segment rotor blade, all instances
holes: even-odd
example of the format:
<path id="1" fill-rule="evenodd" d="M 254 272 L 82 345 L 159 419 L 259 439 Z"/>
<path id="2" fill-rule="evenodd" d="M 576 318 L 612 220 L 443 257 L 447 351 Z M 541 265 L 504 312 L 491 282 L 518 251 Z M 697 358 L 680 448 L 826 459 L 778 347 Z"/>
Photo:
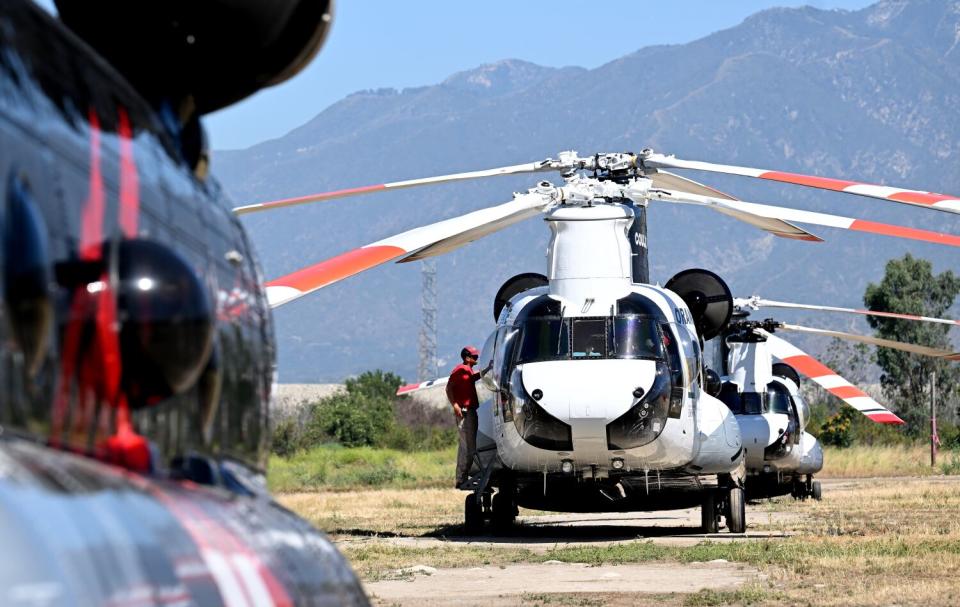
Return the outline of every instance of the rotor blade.
<path id="1" fill-rule="evenodd" d="M 823 335 L 880 346 L 936 358 L 940 358 L 953 361 L 960 361 L 960 354 L 947 350 L 875 337 L 822 329 L 813 328 L 789 324 L 782 324 L 781 329 L 814 334 Z"/>
<path id="2" fill-rule="evenodd" d="M 704 206 L 752 225 L 780 237 L 817 242 L 823 242 L 821 238 L 791 223 L 780 218 L 757 214 L 734 205 L 743 204 L 738 201 L 729 200 L 683 192 L 673 192 L 662 190 L 651 190 L 646 194 L 653 199 L 677 203 Z"/>
<path id="3" fill-rule="evenodd" d="M 950 246 L 960 247 L 960 236 L 857 219 L 835 215 L 735 200 L 724 200 L 690 194 L 683 194 L 689 198 L 699 198 L 703 203 L 720 205 L 739 210 L 758 216 L 849 230 L 895 237 Z"/>
<path id="4" fill-rule="evenodd" d="M 679 191 L 689 193 L 705 196 L 720 198 L 728 200 L 737 200 L 737 198 L 706 185 L 670 172 L 659 170 L 647 172 L 645 176 L 651 179 L 655 188 Z"/>
<path id="5" fill-rule="evenodd" d="M 735 304 L 741 306 L 745 305 L 756 308 L 765 307 L 797 309 L 848 313 L 889 318 L 920 321 L 952 325 L 960 325 L 960 320 L 947 319 L 898 313 L 846 308 L 841 307 L 791 303 L 764 299 L 756 296 L 746 299 L 735 299 Z"/>
<path id="6" fill-rule="evenodd" d="M 893 424 L 905 424 L 903 420 L 831 369 L 787 341 L 761 329 L 755 330 L 766 337 L 768 346 L 773 355 L 851 406 L 875 422 Z"/>
<path id="7" fill-rule="evenodd" d="M 448 383 L 450 377 L 442 377 L 435 379 L 419 383 L 403 385 L 399 387 L 396 392 L 396 396 L 402 396 L 429 389 L 444 386 Z"/>
<path id="8" fill-rule="evenodd" d="M 745 167 L 679 159 L 661 154 L 652 153 L 642 158 L 644 165 L 655 168 L 689 169 L 745 176 L 773 181 L 853 194 L 960 214 L 960 197 L 956 196 L 877 185 L 851 181 Z"/>
<path id="9" fill-rule="evenodd" d="M 519 194 L 510 202 L 407 231 L 350 251 L 266 283 L 267 298 L 271 307 L 277 307 L 323 287 L 381 264 L 421 251 L 438 243 L 445 243 L 444 252 L 454 249 L 480 237 L 501 229 L 537 214 L 554 200 L 550 193 Z"/>
<path id="10" fill-rule="evenodd" d="M 360 187 L 333 191 L 267 202 L 239 206 L 232 210 L 237 214 L 242 214 L 329 200 L 379 191 L 453 182 L 494 176 L 549 171 L 562 167 L 561 162 L 549 158 L 542 161 L 491 169 L 467 172 Z"/>

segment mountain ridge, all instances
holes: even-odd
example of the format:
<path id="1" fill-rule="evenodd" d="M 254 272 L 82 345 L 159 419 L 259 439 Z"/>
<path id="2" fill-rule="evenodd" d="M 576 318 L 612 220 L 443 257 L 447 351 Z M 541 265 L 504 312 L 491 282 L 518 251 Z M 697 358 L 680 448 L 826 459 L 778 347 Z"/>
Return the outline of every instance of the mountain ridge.
<path id="1" fill-rule="evenodd" d="M 288 134 L 241 151 L 214 152 L 213 170 L 238 204 L 321 191 L 533 161 L 572 147 L 584 153 L 653 147 L 682 157 L 960 193 L 960 96 L 960 51 L 950 48 L 949 30 L 960 22 L 960 1 L 883 1 L 858 11 L 826 11 L 810 8 L 765 10 L 732 27 L 686 44 L 646 47 L 592 69 L 544 67 L 513 58 L 459 72 L 434 85 L 398 90 L 361 91 L 340 100 Z M 935 246 L 814 228 L 829 241 L 820 245 L 786 242 L 699 209 L 653 206 L 650 213 L 651 273 L 660 283 L 687 266 L 720 270 L 739 296 L 763 287 L 764 297 L 858 306 L 865 284 L 882 278 L 883 261 L 907 251 L 932 259 L 938 269 L 956 266 L 957 253 Z M 412 379 L 416 365 L 419 294 L 418 263 L 376 268 L 275 311 L 282 381 L 329 381 L 378 366 Z M 540 177 L 529 175 L 379 194 L 243 217 L 270 278 L 400 231 L 508 200 L 511 192 L 531 188 Z M 438 260 L 440 350 L 449 361 L 465 342 L 481 343 L 492 326 L 492 297 L 505 278 L 523 271 L 543 271 L 547 232 L 538 221 L 527 221 Z M 952 216 L 838 194 L 756 183 L 738 177 L 684 173 L 743 199 L 959 233 L 960 223 Z M 850 329 L 848 319 L 829 319 L 821 323 Z M 922 25 L 932 23 L 934 35 L 922 37 Z M 811 285 L 797 294 L 795 284 Z"/>

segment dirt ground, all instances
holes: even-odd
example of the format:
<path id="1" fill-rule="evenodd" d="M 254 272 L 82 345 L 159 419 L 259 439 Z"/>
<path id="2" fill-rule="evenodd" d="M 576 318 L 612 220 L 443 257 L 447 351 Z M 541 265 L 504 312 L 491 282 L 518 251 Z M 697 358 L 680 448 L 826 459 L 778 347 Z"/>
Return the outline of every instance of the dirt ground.
<path id="1" fill-rule="evenodd" d="M 539 564 L 523 564 L 419 571 L 404 579 L 373 582 L 364 585 L 375 604 L 400 605 L 511 605 L 550 601 L 552 595 L 586 594 L 631 595 L 636 602 L 638 593 L 645 595 L 661 593 L 689 593 L 705 589 L 722 590 L 733 589 L 746 582 L 759 580 L 763 577 L 756 569 L 730 563 L 702 563 L 685 565 L 647 564 L 604 566 L 549 561 Z"/>
<path id="2" fill-rule="evenodd" d="M 716 559 L 708 562 L 593 565 L 555 561 L 460 568 L 435 568 L 423 565 L 408 566 L 394 571 L 398 578 L 367 582 L 364 586 L 376 605 L 418 605 L 498 606 L 539 604 L 578 605 L 636 604 L 638 595 L 690 593 L 706 590 L 734 590 L 747 582 L 761 582 L 766 577 L 756 568 Z M 455 544 L 494 550 L 510 547 L 542 553 L 562 547 L 601 547 L 639 542 L 676 546 L 693 546 L 707 539 L 720 542 L 785 537 L 786 532 L 766 529 L 740 534 L 721 533 L 708 535 L 700 532 L 700 509 L 687 510 L 622 514 L 557 514 L 521 516 L 513 533 L 505 536 L 392 537 L 371 539 L 342 539 L 341 545 L 376 542 L 409 548 L 443 547 Z M 748 519 L 769 524 L 797 519 L 797 513 L 767 512 L 765 507 L 750 505 Z M 591 602 L 601 595 L 605 597 L 602 603 Z"/>

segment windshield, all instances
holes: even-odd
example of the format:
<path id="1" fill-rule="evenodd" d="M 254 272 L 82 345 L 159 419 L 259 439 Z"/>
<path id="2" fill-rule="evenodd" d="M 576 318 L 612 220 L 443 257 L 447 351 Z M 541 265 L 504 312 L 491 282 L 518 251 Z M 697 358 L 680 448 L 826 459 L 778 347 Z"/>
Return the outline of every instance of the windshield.
<path id="1" fill-rule="evenodd" d="M 783 386 L 775 382 L 771 382 L 767 387 L 770 412 L 789 415 L 792 410 L 789 393 Z"/>
<path id="2" fill-rule="evenodd" d="M 559 318 L 530 318 L 523 325 L 523 332 L 518 361 L 525 362 L 564 359 L 569 358 L 569 322 Z"/>
<path id="3" fill-rule="evenodd" d="M 657 321 L 648 317 L 627 315 L 612 317 L 596 317 L 565 319 L 555 318 L 530 318 L 523 323 L 518 359 L 519 363 L 553 360 L 617 358 L 664 360 L 664 348 Z"/>

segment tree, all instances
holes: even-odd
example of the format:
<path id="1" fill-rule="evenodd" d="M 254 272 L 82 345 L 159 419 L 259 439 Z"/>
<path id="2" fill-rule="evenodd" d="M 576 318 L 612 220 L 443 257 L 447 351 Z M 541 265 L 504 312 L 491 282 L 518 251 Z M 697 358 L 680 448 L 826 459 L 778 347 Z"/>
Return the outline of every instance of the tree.
<path id="1" fill-rule="evenodd" d="M 949 362 L 886 348 L 877 348 L 877 362 L 881 369 L 881 385 L 900 416 L 908 423 L 910 434 L 921 435 L 925 433 L 929 417 L 929 388 L 931 371 L 937 373 L 937 392 L 942 412 L 947 404 L 952 411 L 960 394 L 960 368 Z M 937 275 L 933 275 L 931 262 L 907 254 L 904 258 L 891 260 L 887 263 L 883 280 L 878 284 L 869 284 L 864 295 L 864 304 L 871 310 L 937 317 L 943 317 L 954 302 L 960 290 L 960 279 L 949 270 Z M 948 325 L 872 316 L 867 319 L 879 337 L 951 350 Z"/>

